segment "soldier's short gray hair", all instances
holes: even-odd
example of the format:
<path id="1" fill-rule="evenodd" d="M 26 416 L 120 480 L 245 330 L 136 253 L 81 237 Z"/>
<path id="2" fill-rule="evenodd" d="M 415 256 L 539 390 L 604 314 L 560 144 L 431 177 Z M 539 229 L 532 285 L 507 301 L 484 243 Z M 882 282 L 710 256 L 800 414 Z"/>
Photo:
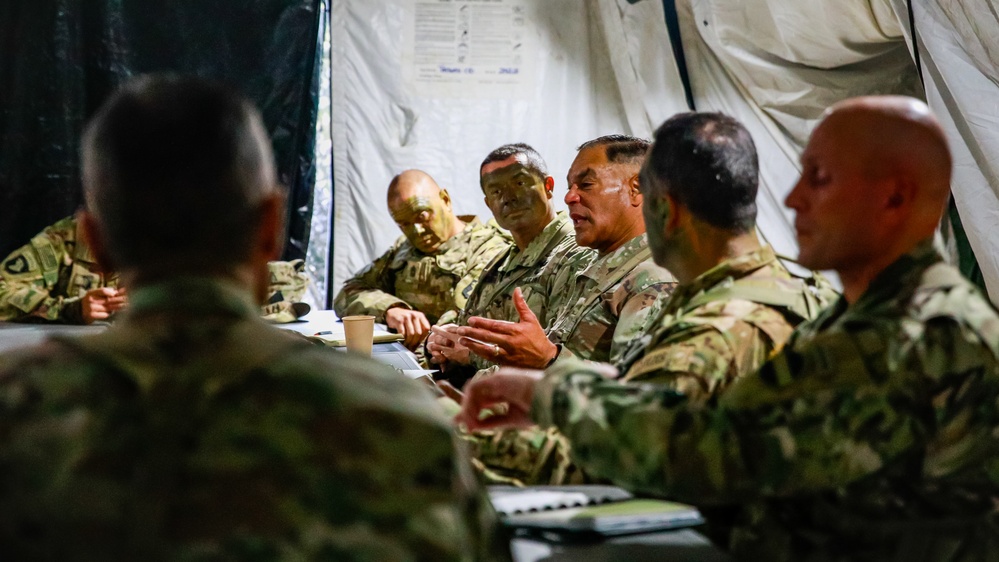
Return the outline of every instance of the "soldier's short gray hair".
<path id="1" fill-rule="evenodd" d="M 113 264 L 116 268 L 141 267 L 164 259 L 183 264 L 201 263 L 216 266 L 238 263 L 249 255 L 261 199 L 277 190 L 272 151 L 259 114 L 249 102 L 225 86 L 205 79 L 172 75 L 147 75 L 128 82 L 106 102 L 86 127 L 82 146 L 83 178 L 87 208 L 96 217 Z"/>

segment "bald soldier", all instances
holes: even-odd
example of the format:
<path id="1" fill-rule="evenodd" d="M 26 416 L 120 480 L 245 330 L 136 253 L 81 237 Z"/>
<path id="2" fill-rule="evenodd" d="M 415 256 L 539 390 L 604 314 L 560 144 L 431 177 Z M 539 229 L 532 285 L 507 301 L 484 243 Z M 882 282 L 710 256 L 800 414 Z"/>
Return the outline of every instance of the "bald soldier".
<path id="1" fill-rule="evenodd" d="M 576 457 L 587 468 L 641 493 L 663 495 L 704 506 L 735 506 L 726 545 L 739 559 L 789 561 L 906 560 L 951 561 L 994 560 L 999 548 L 997 501 L 999 485 L 999 316 L 977 289 L 940 258 L 931 241 L 947 202 L 952 162 L 941 127 L 923 102 L 905 97 L 866 97 L 835 104 L 816 128 L 802 156 L 803 174 L 785 202 L 795 211 L 801 262 L 808 267 L 836 269 L 845 289 L 839 302 L 796 330 L 784 350 L 753 375 L 738 379 L 715 402 L 701 403 L 664 386 L 621 384 L 586 368 L 545 378 L 536 384 L 525 377 L 512 377 L 502 395 L 516 398 L 508 423 L 525 424 L 529 412 L 537 423 L 557 425 L 571 439 Z M 491 398 L 468 403 L 467 415 L 496 397 Z"/>
<path id="2" fill-rule="evenodd" d="M 445 311 L 462 308 L 477 279 L 490 260 L 510 246 L 510 239 L 491 222 L 483 225 L 475 216 L 456 216 L 452 209 L 450 195 L 427 174 L 419 170 L 407 170 L 393 178 L 388 188 L 388 206 L 391 215 L 403 234 L 389 250 L 346 282 L 335 298 L 334 309 L 339 316 L 356 315 L 371 315 L 404 336 L 406 346 L 414 350 Z"/>

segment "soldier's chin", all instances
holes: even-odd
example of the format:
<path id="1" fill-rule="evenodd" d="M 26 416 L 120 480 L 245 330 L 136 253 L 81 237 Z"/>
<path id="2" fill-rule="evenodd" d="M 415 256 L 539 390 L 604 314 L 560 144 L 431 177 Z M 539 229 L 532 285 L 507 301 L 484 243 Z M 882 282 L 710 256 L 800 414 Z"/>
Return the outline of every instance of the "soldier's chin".
<path id="1" fill-rule="evenodd" d="M 796 260 L 800 265 L 808 269 L 816 271 L 830 268 L 824 263 L 824 261 L 815 256 L 815 253 L 805 246 L 799 246 L 799 251 Z"/>

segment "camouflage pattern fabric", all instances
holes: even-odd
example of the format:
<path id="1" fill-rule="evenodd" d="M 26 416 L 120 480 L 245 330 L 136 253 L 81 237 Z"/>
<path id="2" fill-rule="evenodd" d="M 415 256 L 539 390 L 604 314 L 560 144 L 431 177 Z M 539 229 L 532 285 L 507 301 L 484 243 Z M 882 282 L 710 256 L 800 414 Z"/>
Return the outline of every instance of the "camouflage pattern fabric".
<path id="1" fill-rule="evenodd" d="M 642 337 L 635 339 L 617 366 L 627 381 L 664 383 L 685 394 L 689 400 L 705 400 L 721 392 L 738 377 L 755 371 L 786 342 L 795 326 L 804 320 L 814 318 L 827 303 L 801 280 L 793 278 L 768 245 L 758 250 L 726 261 L 706 272 L 657 304 Z"/>
<path id="2" fill-rule="evenodd" d="M 616 363 L 634 339 L 640 336 L 648 321 L 648 316 L 656 299 L 669 297 L 676 285 L 675 278 L 666 270 L 653 263 L 645 234 L 633 239 L 614 251 L 598 259 L 581 271 L 564 270 L 555 283 L 556 288 L 571 287 L 569 296 L 558 313 L 550 317 L 546 332 L 552 342 L 564 346 L 559 358 L 574 355 L 587 360 Z"/>
<path id="3" fill-rule="evenodd" d="M 309 284 L 309 279 L 306 273 L 304 260 L 298 259 L 290 261 L 276 261 L 268 262 L 269 278 L 268 296 L 266 302 L 261 309 L 261 314 L 264 319 L 273 323 L 284 323 L 293 322 L 310 311 L 310 307 L 306 303 L 302 302 Z"/>
<path id="4" fill-rule="evenodd" d="M 727 520 L 729 549 L 740 559 L 783 561 L 987 561 L 999 557 L 999 440 L 999 316 L 989 302 L 953 268 L 943 263 L 928 241 L 881 272 L 854 304 L 841 301 L 797 330 L 781 352 L 754 374 L 740 378 L 713 402 L 694 401 L 664 385 L 610 382 L 582 364 L 550 373 L 538 389 L 533 413 L 540 424 L 557 426 L 572 440 L 574 457 L 591 471 L 641 493 L 662 495 L 704 506 L 738 506 L 735 516 Z"/>
<path id="5" fill-rule="evenodd" d="M 477 284 L 471 292 L 464 308 L 457 314 L 452 313 L 440 319 L 438 323 L 454 322 L 460 325 L 466 325 L 469 318 L 475 316 L 511 321 L 518 321 L 519 317 L 513 302 L 513 289 L 520 287 L 526 302 L 537 317 L 542 326 L 547 326 L 548 312 L 557 310 L 562 306 L 569 292 L 554 283 L 559 275 L 571 275 L 589 265 L 597 255 L 593 250 L 576 246 L 573 226 L 567 212 L 563 211 L 556 214 L 555 218 L 522 252 L 515 246 L 496 256 L 482 274 Z M 489 368 L 494 363 L 473 354 L 472 359 L 474 370 Z"/>
<path id="6" fill-rule="evenodd" d="M 581 271 L 566 270 L 556 279 L 555 286 L 564 291 L 566 287 L 572 287 L 563 307 L 557 314 L 551 315 L 547 334 L 553 343 L 562 344 L 559 360 L 571 357 L 601 361 L 618 357 L 645 325 L 650 308 L 659 296 L 671 294 L 676 282 L 670 273 L 653 263 L 644 233 L 614 251 L 601 257 Z M 588 481 L 587 477 L 570 459 L 568 442 L 555 428 L 522 430 L 478 431 L 468 436 L 476 465 L 490 482 L 520 485 L 561 485 Z"/>
<path id="7" fill-rule="evenodd" d="M 134 290 L 129 307 L 108 331 L 92 337 L 56 340 L 0 356 L 0 465 L 5 473 L 0 490 L 0 558 L 7 560 L 243 560 L 434 561 L 509 560 L 508 546 L 497 533 L 495 515 L 449 425 L 424 387 L 371 360 L 309 344 L 262 322 L 247 293 L 213 279 L 183 278 Z"/>
<path id="8" fill-rule="evenodd" d="M 417 250 L 403 235 L 387 252 L 346 282 L 335 298 L 334 309 L 339 317 L 351 315 L 371 315 L 376 317 L 376 322 L 384 322 L 385 312 L 391 307 L 402 307 L 423 312 L 431 323 L 435 323 L 446 311 L 463 307 L 477 280 L 488 263 L 511 246 L 513 240 L 491 220 L 484 225 L 475 217 L 463 216 L 458 218 L 467 224 L 461 232 L 443 243 L 436 254 L 429 255 Z"/>
<path id="9" fill-rule="evenodd" d="M 117 275 L 107 275 L 100 273 L 90 249 L 83 241 L 74 217 L 67 217 L 46 228 L 29 242 L 9 255 L 0 265 L 0 321 L 41 321 L 83 324 L 81 298 L 89 290 L 105 287 L 116 287 L 118 283 Z"/>
<path id="10" fill-rule="evenodd" d="M 84 324 L 80 299 L 87 291 L 102 287 L 118 287 L 118 275 L 100 273 L 93 254 L 78 230 L 75 216 L 63 219 L 45 229 L 27 244 L 16 250 L 0 263 L 0 321 L 26 322 L 45 321 L 72 324 Z M 309 282 L 302 259 L 288 262 L 280 261 L 269 262 L 270 284 L 267 304 L 262 307 L 261 314 L 271 322 L 291 322 L 308 312 L 308 306 L 301 302 Z"/>

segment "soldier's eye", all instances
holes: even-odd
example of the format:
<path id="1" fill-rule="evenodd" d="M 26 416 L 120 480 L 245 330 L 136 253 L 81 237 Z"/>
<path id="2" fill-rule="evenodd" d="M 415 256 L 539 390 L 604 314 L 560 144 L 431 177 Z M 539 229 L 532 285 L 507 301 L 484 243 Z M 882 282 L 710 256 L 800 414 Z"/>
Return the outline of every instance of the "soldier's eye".
<path id="1" fill-rule="evenodd" d="M 819 167 L 813 167 L 810 174 L 811 183 L 815 186 L 821 186 L 825 185 L 829 182 L 831 178 L 829 173 L 825 170 Z"/>

